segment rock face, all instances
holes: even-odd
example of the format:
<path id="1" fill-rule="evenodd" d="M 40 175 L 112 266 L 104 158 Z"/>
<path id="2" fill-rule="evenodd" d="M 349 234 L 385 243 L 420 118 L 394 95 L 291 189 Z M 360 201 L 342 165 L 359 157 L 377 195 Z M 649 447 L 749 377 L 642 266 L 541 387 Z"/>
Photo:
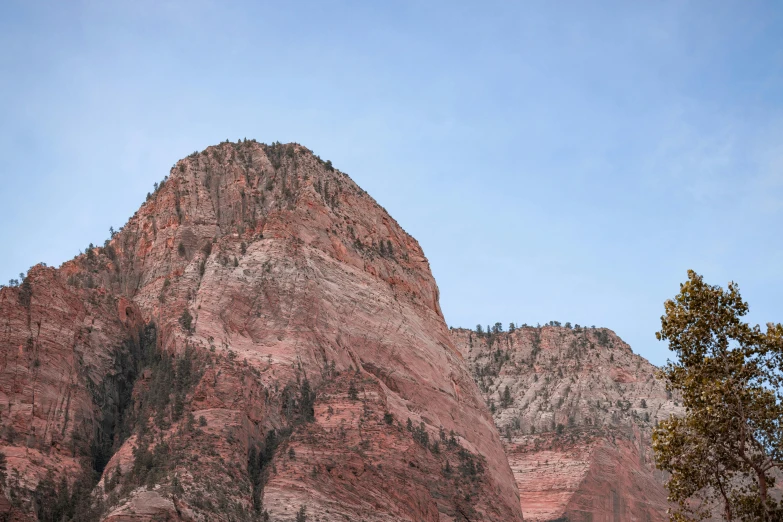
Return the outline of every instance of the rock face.
<path id="1" fill-rule="evenodd" d="M 2 510 L 21 520 L 59 520 L 64 515 L 99 520 L 262 520 L 381 521 L 522 520 L 518 491 L 491 415 L 448 331 L 438 303 L 438 290 L 420 246 L 370 197 L 342 173 L 301 146 L 248 142 L 216 145 L 180 161 L 126 225 L 101 247 L 93 248 L 56 270 L 37 265 L 18 287 L 0 289 L 0 418 L 7 471 Z"/>
<path id="2" fill-rule="evenodd" d="M 632 353 L 631 348 L 607 328 L 520 327 L 512 331 L 481 335 L 465 329 L 451 330 L 453 342 L 466 359 L 503 437 L 505 448 L 518 486 L 525 519 L 531 521 L 631 521 L 654 522 L 668 520 L 664 475 L 655 469 L 651 445 L 651 432 L 657 420 L 684 413 L 682 407 L 667 391 L 663 382 L 655 378 L 656 368 L 643 358 Z"/>

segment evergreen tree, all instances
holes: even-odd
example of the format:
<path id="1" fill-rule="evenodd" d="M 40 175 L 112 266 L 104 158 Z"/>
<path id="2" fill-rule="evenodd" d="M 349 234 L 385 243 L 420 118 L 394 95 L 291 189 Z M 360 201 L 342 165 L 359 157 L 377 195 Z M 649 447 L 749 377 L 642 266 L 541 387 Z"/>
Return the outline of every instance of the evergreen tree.
<path id="1" fill-rule="evenodd" d="M 512 401 L 511 395 L 510 392 L 508 385 L 506 385 L 504 389 L 503 393 L 501 397 L 501 405 L 503 408 L 507 408 L 511 405 Z"/>

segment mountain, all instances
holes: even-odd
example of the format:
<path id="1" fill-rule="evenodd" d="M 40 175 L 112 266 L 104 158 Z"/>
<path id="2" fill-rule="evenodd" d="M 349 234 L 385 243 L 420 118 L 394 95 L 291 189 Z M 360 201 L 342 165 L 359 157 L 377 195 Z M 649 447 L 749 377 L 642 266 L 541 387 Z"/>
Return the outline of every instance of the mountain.
<path id="1" fill-rule="evenodd" d="M 438 302 L 438 289 L 421 248 L 388 213 L 343 173 L 299 144 L 266 145 L 252 141 L 215 145 L 179 161 L 132 218 L 101 247 L 94 247 L 57 269 L 37 264 L 19 285 L 0 289 L 0 450 L 6 457 L 0 515 L 10 520 L 207 520 L 522 521 L 519 493 L 489 410 L 446 326 Z"/>
<path id="2" fill-rule="evenodd" d="M 450 337 L 465 358 L 503 436 L 504 446 L 518 485 L 525 521 L 633 521 L 654 522 L 668 520 L 664 474 L 655 469 L 650 435 L 656 421 L 685 413 L 677 399 L 667 392 L 664 382 L 656 378 L 656 367 L 638 355 L 612 331 L 604 328 L 560 326 L 554 323 L 541 327 L 524 326 L 508 332 L 480 333 L 464 329 L 453 329 Z"/>

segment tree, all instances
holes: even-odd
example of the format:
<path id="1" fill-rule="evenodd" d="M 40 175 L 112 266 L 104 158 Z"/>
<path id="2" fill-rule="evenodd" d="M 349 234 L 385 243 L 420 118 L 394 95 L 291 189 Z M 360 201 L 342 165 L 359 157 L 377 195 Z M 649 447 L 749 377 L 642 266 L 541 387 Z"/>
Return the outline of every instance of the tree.
<path id="1" fill-rule="evenodd" d="M 358 391 L 353 380 L 349 384 L 348 395 L 349 399 L 354 401 L 358 400 Z"/>
<path id="2" fill-rule="evenodd" d="M 706 284 L 701 275 L 689 270 L 687 281 L 680 286 L 680 292 L 674 299 L 666 301 L 661 331 L 656 334 L 658 339 L 667 341 L 678 360 L 668 363 L 661 373 L 668 379 L 668 387 L 680 393 L 686 410 L 684 417 L 672 417 L 661 422 L 652 435 L 657 467 L 672 474 L 667 485 L 670 500 L 677 504 L 671 519 L 678 521 L 702 520 L 718 508 L 726 520 L 774 521 L 783 519 L 783 506 L 768 494 L 783 464 L 783 325 L 769 323 L 765 334 L 758 325 L 752 327 L 740 319 L 748 313 L 748 304 L 741 299 L 738 286 L 731 282 L 727 290 Z"/>
<path id="3" fill-rule="evenodd" d="M 180 324 L 186 332 L 192 332 L 192 324 L 193 318 L 188 309 L 185 308 L 179 320 Z"/>
<path id="4" fill-rule="evenodd" d="M 307 518 L 306 512 L 306 508 L 303 504 L 297 513 L 296 518 L 296 522 L 306 522 Z"/>
<path id="5" fill-rule="evenodd" d="M 504 389 L 503 393 L 501 397 L 501 405 L 503 408 L 507 408 L 511 405 L 512 401 L 509 388 L 507 384 Z"/>
<path id="6" fill-rule="evenodd" d="M 7 459 L 5 454 L 0 450 L 0 487 L 5 487 L 5 483 L 7 471 Z"/>

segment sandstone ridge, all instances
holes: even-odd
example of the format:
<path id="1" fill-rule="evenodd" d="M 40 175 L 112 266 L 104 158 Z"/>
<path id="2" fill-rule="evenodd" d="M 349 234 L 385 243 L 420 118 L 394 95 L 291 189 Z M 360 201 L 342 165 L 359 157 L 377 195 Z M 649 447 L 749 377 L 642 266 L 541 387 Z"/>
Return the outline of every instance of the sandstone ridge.
<path id="1" fill-rule="evenodd" d="M 656 378 L 656 367 L 635 353 L 610 329 L 547 325 L 542 327 L 522 327 L 510 332 L 479 333 L 464 329 L 453 329 L 451 333 L 454 343 L 464 356 L 501 432 L 508 457 L 518 485 L 525 519 L 539 522 L 559 520 L 574 522 L 605 520 L 635 520 L 652 522 L 668 520 L 664 474 L 655 469 L 651 445 L 651 433 L 656 421 L 683 413 L 683 409 L 667 390 L 664 382 Z"/>

